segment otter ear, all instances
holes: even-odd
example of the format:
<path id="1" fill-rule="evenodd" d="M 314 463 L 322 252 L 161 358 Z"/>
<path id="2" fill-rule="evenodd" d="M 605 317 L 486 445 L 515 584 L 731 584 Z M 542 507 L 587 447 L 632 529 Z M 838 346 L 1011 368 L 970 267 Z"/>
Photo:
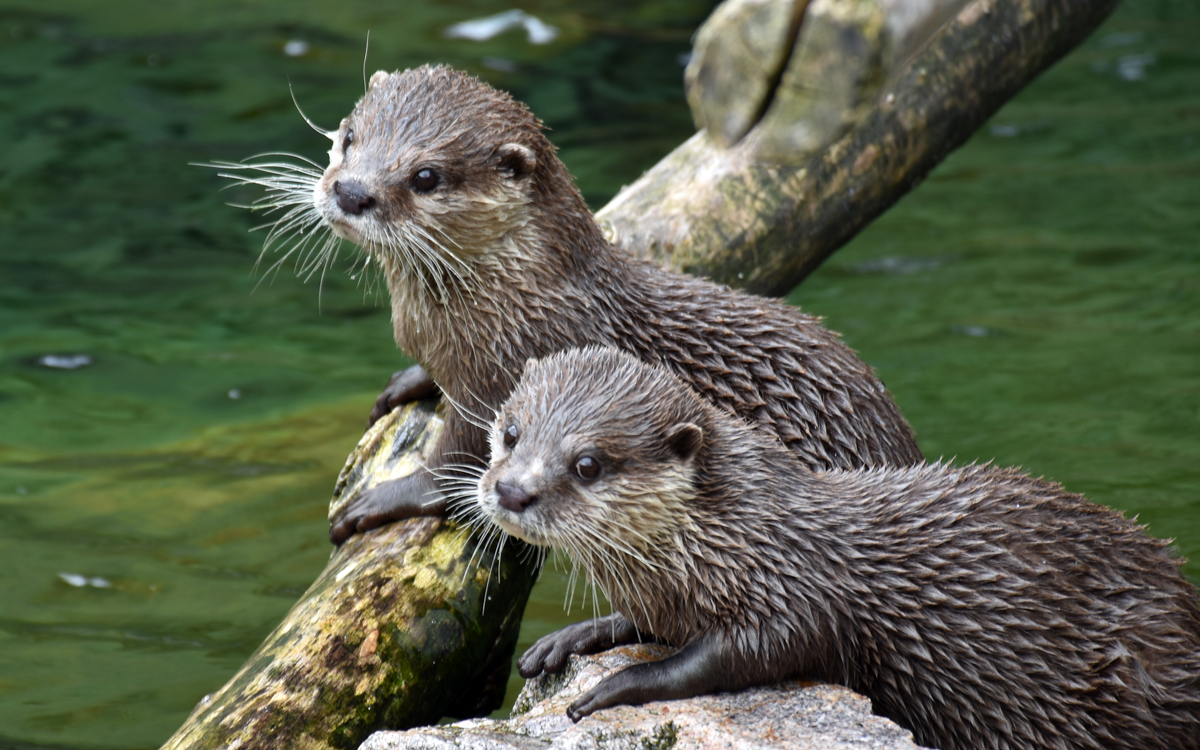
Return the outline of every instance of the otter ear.
<path id="1" fill-rule="evenodd" d="M 369 79 L 368 90 L 375 87 L 380 82 L 388 77 L 389 73 L 383 70 L 379 70 L 372 74 L 371 78 Z"/>
<path id="2" fill-rule="evenodd" d="M 703 431 L 698 425 L 691 423 L 678 423 L 667 432 L 666 440 L 668 447 L 684 462 L 691 460 L 700 448 L 703 441 Z"/>
<path id="3" fill-rule="evenodd" d="M 532 173 L 537 163 L 536 157 L 532 150 L 518 143 L 510 142 L 497 147 L 496 155 L 498 159 L 497 169 L 502 172 L 506 172 L 512 179 L 520 178 Z"/>

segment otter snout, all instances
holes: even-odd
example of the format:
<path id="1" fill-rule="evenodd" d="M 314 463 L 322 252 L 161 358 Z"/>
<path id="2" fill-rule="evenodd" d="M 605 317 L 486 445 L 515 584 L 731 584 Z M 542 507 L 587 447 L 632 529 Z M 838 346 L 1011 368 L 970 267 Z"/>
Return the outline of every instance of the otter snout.
<path id="1" fill-rule="evenodd" d="M 375 205 L 376 200 L 361 183 L 353 180 L 339 180 L 334 182 L 333 187 L 337 204 L 344 212 L 358 216 Z"/>
<path id="2" fill-rule="evenodd" d="M 537 496 L 532 496 L 519 487 L 503 482 L 497 482 L 494 489 L 497 495 L 499 505 L 512 512 L 519 513 L 537 500 Z"/>

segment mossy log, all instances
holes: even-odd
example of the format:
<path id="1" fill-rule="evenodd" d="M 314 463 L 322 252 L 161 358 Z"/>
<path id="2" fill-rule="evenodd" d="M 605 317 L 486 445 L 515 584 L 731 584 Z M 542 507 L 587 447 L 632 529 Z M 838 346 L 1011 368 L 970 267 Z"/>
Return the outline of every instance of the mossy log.
<path id="1" fill-rule="evenodd" d="M 973 0 L 885 0 L 730 0 L 699 35 L 687 82 L 696 120 L 712 128 L 717 140 L 702 130 L 620 195 L 597 215 L 618 245 L 667 265 L 766 294 L 783 294 L 915 184 L 1025 84 L 1082 40 L 1116 4 L 1116 0 Z M 229 683 L 201 702 L 164 748 L 351 748 L 377 728 L 399 728 L 486 714 L 501 703 L 523 610 L 536 574 L 530 557 L 512 543 L 498 562 L 478 553 L 464 529 L 449 521 L 419 518 L 355 536 L 335 552 L 324 572 Z M 368 486 L 416 471 L 443 424 L 432 402 L 419 402 L 395 411 L 365 435 L 339 478 L 330 512 Z M 723 65 L 746 66 L 744 75 L 720 76 Z"/>
<path id="2" fill-rule="evenodd" d="M 355 748 L 372 730 L 433 724 L 444 716 L 467 718 L 487 714 L 502 702 L 523 610 L 534 580 L 532 557 L 521 543 L 508 544 L 498 561 L 476 548 L 468 532 L 452 521 L 427 518 L 392 524 L 351 538 L 336 551 L 325 570 L 233 678 L 217 692 L 204 698 L 163 749 Z M 402 477 L 418 469 L 443 428 L 436 400 L 408 404 L 380 420 L 361 440 L 339 477 L 333 500 L 336 504 L 377 483 Z"/>
<path id="3" fill-rule="evenodd" d="M 731 131 L 715 139 L 701 130 L 617 196 L 597 216 L 611 241 L 659 264 L 769 296 L 785 295 L 829 256 L 918 183 L 1018 91 L 1084 39 L 1114 8 L 1119 0 L 978 0 L 966 5 L 927 41 L 891 41 L 888 16 L 904 2 L 812 0 L 799 29 L 791 59 L 762 119 L 728 149 L 718 143 L 736 138 L 741 117 L 730 118 Z M 731 106 L 697 89 L 712 82 L 700 72 L 711 64 L 699 57 L 689 67 L 690 97 L 700 122 L 723 123 L 723 117 L 698 110 L 701 101 L 716 102 L 715 108 Z M 932 12 L 942 14 L 954 6 L 931 4 Z"/>

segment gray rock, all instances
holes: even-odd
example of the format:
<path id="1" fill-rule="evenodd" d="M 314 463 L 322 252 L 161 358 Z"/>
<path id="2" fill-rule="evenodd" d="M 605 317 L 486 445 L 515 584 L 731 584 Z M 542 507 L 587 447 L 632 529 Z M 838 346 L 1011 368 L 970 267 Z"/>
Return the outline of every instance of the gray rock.
<path id="1" fill-rule="evenodd" d="M 593 657 L 574 657 L 564 674 L 531 679 L 519 695 L 510 720 L 475 719 L 445 726 L 425 727 L 402 732 L 376 732 L 360 746 L 360 750 L 678 750 L 709 748 L 753 749 L 778 747 L 841 750 L 868 748 L 886 750 L 917 750 L 910 733 L 887 719 L 871 714 L 870 700 L 839 686 L 797 682 L 677 701 L 651 703 L 640 707 L 623 706 L 607 709 L 574 724 L 564 715 L 567 705 L 606 676 L 634 663 L 662 658 L 671 652 L 663 646 L 624 646 Z"/>

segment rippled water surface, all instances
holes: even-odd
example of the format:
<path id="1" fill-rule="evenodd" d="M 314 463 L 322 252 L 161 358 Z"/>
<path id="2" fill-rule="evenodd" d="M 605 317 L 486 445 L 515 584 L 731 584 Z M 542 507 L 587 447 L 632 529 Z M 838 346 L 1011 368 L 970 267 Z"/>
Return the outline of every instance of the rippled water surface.
<path id="1" fill-rule="evenodd" d="M 465 67 L 526 100 L 545 121 L 590 202 L 598 207 L 692 131 L 679 83 L 690 32 L 709 10 L 709 2 L 531 2 L 522 7 L 561 31 L 550 44 L 534 45 L 518 30 L 484 43 L 444 38 L 445 27 L 511 7 L 491 1 L 179 3 L 8 0 L 0 9 L 0 348 L 0 748 L 149 748 L 165 740 L 200 697 L 222 685 L 326 563 L 326 504 L 334 479 L 388 373 L 406 363 L 391 344 L 386 301 L 366 295 L 341 271 L 305 284 L 286 271 L 263 281 L 250 273 L 261 242 L 251 215 L 223 204 L 251 199 L 189 164 L 288 149 L 321 160 L 328 143 L 303 125 L 287 89 L 318 124 L 333 127 L 361 93 L 364 38 L 371 31 L 369 70 L 443 61 Z M 1193 2 L 1128 0 L 1093 38 L 1018 97 L 915 191 L 794 292 L 790 299 L 821 315 L 876 367 L 916 430 L 926 455 L 1017 464 L 1138 517 L 1200 559 L 1200 50 L 1200 6 Z M 561 610 L 562 575 L 548 570 L 530 604 L 524 642 L 579 616 Z"/>

